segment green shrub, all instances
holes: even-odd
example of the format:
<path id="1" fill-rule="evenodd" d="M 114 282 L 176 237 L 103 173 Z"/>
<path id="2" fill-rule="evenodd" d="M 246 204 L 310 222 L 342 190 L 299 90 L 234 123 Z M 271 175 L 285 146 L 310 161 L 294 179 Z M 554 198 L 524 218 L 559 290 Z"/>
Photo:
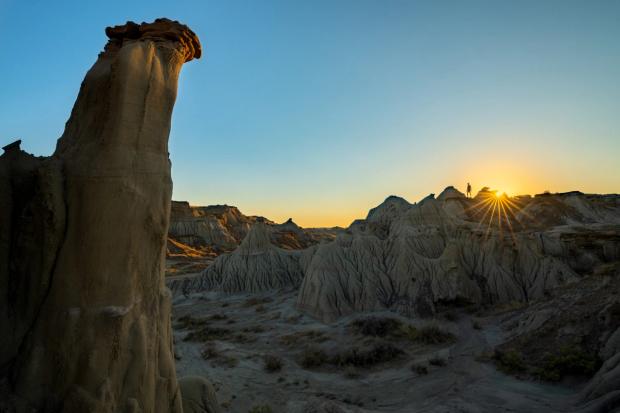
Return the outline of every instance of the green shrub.
<path id="1" fill-rule="evenodd" d="M 389 317 L 382 317 L 372 316 L 370 317 L 362 318 L 355 320 L 350 323 L 350 326 L 360 334 L 368 336 L 383 337 L 393 333 L 398 330 L 402 323 L 397 319 Z"/>
<path id="2" fill-rule="evenodd" d="M 428 374 L 428 370 L 427 366 L 420 364 L 413 364 L 410 369 L 419 375 L 424 375 Z"/>
<path id="3" fill-rule="evenodd" d="M 314 347 L 307 347 L 302 354 L 300 364 L 305 368 L 311 368 L 320 367 L 328 361 L 328 357 L 324 350 Z"/>
<path id="4" fill-rule="evenodd" d="M 210 315 L 209 320 L 218 321 L 224 320 L 228 319 L 228 316 L 224 314 L 215 314 L 211 316 Z"/>
<path id="5" fill-rule="evenodd" d="M 527 367 L 520 353 L 515 350 L 511 350 L 504 352 L 495 352 L 495 359 L 497 360 L 499 368 L 503 371 L 507 373 L 512 374 L 526 371 Z"/>
<path id="6" fill-rule="evenodd" d="M 361 335 L 376 337 L 391 337 L 403 339 L 424 344 L 438 344 L 450 342 L 455 340 L 454 335 L 443 330 L 434 324 L 430 324 L 417 328 L 411 325 L 404 323 L 397 319 L 389 317 L 377 317 L 373 316 L 355 320 L 348 325 Z"/>
<path id="7" fill-rule="evenodd" d="M 265 332 L 265 327 L 264 327 L 260 325 L 254 325 L 256 326 L 251 326 L 243 328 L 242 331 L 246 333 L 260 333 Z"/>
<path id="8" fill-rule="evenodd" d="M 601 362 L 597 355 L 586 352 L 578 346 L 562 346 L 556 354 L 547 353 L 543 356 L 542 365 L 534 370 L 534 375 L 543 380 L 550 381 L 560 381 L 565 375 L 591 376 L 597 371 L 600 366 Z"/>
<path id="9" fill-rule="evenodd" d="M 346 366 L 344 370 L 344 376 L 349 379 L 355 379 L 360 377 L 360 374 L 358 370 L 354 366 L 348 365 L 350 366 Z"/>
<path id="10" fill-rule="evenodd" d="M 273 411 L 269 405 L 267 404 L 263 404 L 259 405 L 256 405 L 251 408 L 248 413 L 272 413 Z"/>
<path id="11" fill-rule="evenodd" d="M 381 343 L 376 343 L 369 347 L 363 348 L 354 347 L 344 352 L 335 355 L 330 359 L 330 363 L 335 365 L 344 366 L 349 365 L 359 367 L 368 367 L 377 364 L 393 360 L 403 354 L 403 350 L 386 341 Z"/>
<path id="12" fill-rule="evenodd" d="M 433 357 L 429 359 L 429 364 L 440 367 L 444 366 L 447 364 L 446 359 L 438 356 L 433 356 Z"/>
<path id="13" fill-rule="evenodd" d="M 453 322 L 458 320 L 459 318 L 459 316 L 457 312 L 453 310 L 449 310 L 444 313 L 443 314 L 444 319 L 448 320 L 446 321 L 451 321 Z"/>
<path id="14" fill-rule="evenodd" d="M 269 297 L 260 298 L 256 297 L 251 297 L 253 298 L 249 298 L 244 302 L 244 306 L 247 307 L 253 306 L 261 304 L 269 303 L 273 301 L 273 299 Z"/>
<path id="15" fill-rule="evenodd" d="M 406 339 L 410 341 L 429 345 L 436 344 L 440 344 L 455 341 L 455 336 L 451 333 L 443 330 L 434 324 L 429 324 L 418 328 L 404 324 L 399 327 L 398 336 Z"/>
<path id="16" fill-rule="evenodd" d="M 201 353 L 202 358 L 206 360 L 206 359 L 210 359 L 215 358 L 219 356 L 219 354 L 214 345 L 210 344 L 206 346 L 205 347 Z"/>
<path id="17" fill-rule="evenodd" d="M 271 373 L 279 371 L 282 369 L 283 365 L 281 358 L 272 355 L 268 355 L 263 357 L 265 371 Z"/>
<path id="18" fill-rule="evenodd" d="M 197 341 L 204 342 L 212 340 L 229 338 L 233 332 L 231 330 L 226 328 L 205 326 L 200 328 L 198 328 L 190 332 L 183 340 L 186 341 Z"/>
<path id="19" fill-rule="evenodd" d="M 194 329 L 198 328 L 207 324 L 206 320 L 202 319 L 195 318 L 189 315 L 187 315 L 177 319 L 178 325 L 176 325 L 180 328 L 187 329 Z"/>
<path id="20" fill-rule="evenodd" d="M 319 348 L 310 347 L 306 348 L 301 358 L 300 364 L 305 368 L 319 367 L 325 364 L 329 364 L 337 366 L 369 367 L 381 363 L 393 360 L 405 353 L 403 350 L 388 342 L 381 342 L 362 347 L 356 346 L 329 356 L 325 351 Z"/>
<path id="21" fill-rule="evenodd" d="M 310 342 L 319 343 L 327 340 L 327 338 L 323 332 L 314 330 L 308 330 L 284 335 L 279 338 L 280 343 L 287 346 L 291 346 L 296 345 L 302 343 L 306 343 Z"/>
<path id="22" fill-rule="evenodd" d="M 223 356 L 222 359 L 223 364 L 229 368 L 233 368 L 237 366 L 239 362 L 240 361 L 236 358 L 231 356 Z"/>
<path id="23" fill-rule="evenodd" d="M 231 340 L 238 343 L 251 343 L 257 341 L 257 338 L 251 334 L 240 333 L 236 333 L 233 337 L 230 337 Z"/>
<path id="24" fill-rule="evenodd" d="M 395 334 L 397 337 L 405 339 L 413 342 L 417 341 L 418 335 L 418 330 L 414 327 L 408 324 L 401 324 L 398 330 Z"/>

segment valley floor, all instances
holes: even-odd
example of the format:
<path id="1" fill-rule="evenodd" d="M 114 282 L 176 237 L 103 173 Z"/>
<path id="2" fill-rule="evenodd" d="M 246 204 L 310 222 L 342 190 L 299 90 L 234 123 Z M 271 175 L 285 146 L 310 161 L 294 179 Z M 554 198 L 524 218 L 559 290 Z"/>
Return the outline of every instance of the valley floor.
<path id="1" fill-rule="evenodd" d="M 177 299 L 174 306 L 174 328 L 177 376 L 198 375 L 208 377 L 212 382 L 225 412 L 284 412 L 288 413 L 337 412 L 566 412 L 579 388 L 517 379 L 500 372 L 488 359 L 491 349 L 504 339 L 498 316 L 474 317 L 463 312 L 457 314 L 453 321 L 442 319 L 432 320 L 433 324 L 455 335 L 456 341 L 446 344 L 426 345 L 399 339 L 386 339 L 405 352 L 392 360 L 382 362 L 367 368 L 340 367 L 334 364 L 302 367 L 304 357 L 310 350 L 321 349 L 327 353 L 342 352 L 373 340 L 351 331 L 350 322 L 365 316 L 358 314 L 327 326 L 295 310 L 296 291 L 274 293 L 225 295 L 218 293 L 196 294 L 189 298 Z M 402 318 L 403 322 L 419 327 L 430 322 Z M 265 357 L 272 361 L 272 373 L 265 368 Z M 384 313 L 392 317 L 399 317 L 391 313 Z"/>

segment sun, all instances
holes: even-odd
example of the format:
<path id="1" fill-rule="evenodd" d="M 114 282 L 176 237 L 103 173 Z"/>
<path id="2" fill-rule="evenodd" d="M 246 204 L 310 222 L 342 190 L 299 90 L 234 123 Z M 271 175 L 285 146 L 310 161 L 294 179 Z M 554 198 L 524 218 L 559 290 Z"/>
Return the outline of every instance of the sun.
<path id="1" fill-rule="evenodd" d="M 485 238 L 489 236 L 495 230 L 499 231 L 499 235 L 508 234 L 514 238 L 513 227 L 513 223 L 516 211 L 520 209 L 518 204 L 509 196 L 507 192 L 498 190 L 490 190 L 488 187 L 481 191 L 481 196 L 477 196 L 472 205 L 467 208 L 472 211 L 478 222 L 478 227 L 482 228 L 486 227 Z"/>

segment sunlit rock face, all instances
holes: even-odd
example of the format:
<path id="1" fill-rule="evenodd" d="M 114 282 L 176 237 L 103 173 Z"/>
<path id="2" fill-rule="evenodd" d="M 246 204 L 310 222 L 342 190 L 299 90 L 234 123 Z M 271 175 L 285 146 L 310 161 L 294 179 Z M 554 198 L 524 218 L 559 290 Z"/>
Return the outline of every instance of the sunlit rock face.
<path id="1" fill-rule="evenodd" d="M 227 252 L 234 250 L 239 244 L 248 232 L 250 228 L 256 221 L 256 217 L 243 215 L 235 206 L 217 205 L 202 207 L 191 206 L 186 202 L 173 201 L 169 234 L 171 239 L 194 248 L 213 251 L 214 253 Z"/>
<path id="2" fill-rule="evenodd" d="M 226 205 L 190 206 L 188 202 L 178 201 L 173 201 L 172 206 L 169 233 L 169 257 L 183 257 L 183 247 L 185 246 L 205 256 L 217 256 L 223 253 L 231 252 L 237 248 L 248 234 L 253 226 L 259 222 L 266 225 L 270 235 L 271 242 L 275 245 L 284 249 L 293 250 L 303 249 L 322 241 L 333 239 L 340 228 L 300 228 L 291 218 L 280 225 L 263 217 L 245 215 L 237 207 Z"/>
<path id="3" fill-rule="evenodd" d="M 437 304 L 449 302 L 468 302 L 474 304 L 490 304 L 514 301 L 528 301 L 543 297 L 548 290 L 564 283 L 575 281 L 599 264 L 620 260 L 618 237 L 620 233 L 620 197 L 587 195 L 574 193 L 513 199 L 487 191 L 470 200 L 451 187 L 435 198 L 431 196 L 412 206 L 399 198 L 391 197 L 378 207 L 373 209 L 366 220 L 355 222 L 346 234 L 340 235 L 334 242 L 323 244 L 308 251 L 303 262 L 304 277 L 298 297 L 298 308 L 320 319 L 330 321 L 357 311 L 392 310 L 409 316 L 434 314 Z"/>
<path id="4" fill-rule="evenodd" d="M 164 285 L 164 259 L 172 186 L 168 153 L 168 137 L 180 70 L 185 62 L 201 56 L 199 39 L 188 27 L 165 18 L 152 23 L 128 24 L 105 29 L 110 40 L 83 81 L 75 106 L 54 154 L 48 158 L 36 158 L 21 151 L 7 151 L 0 159 L 0 318 L 0 360 L 6 398 L 20 411 L 109 412 L 180 412 L 182 408 L 174 366 L 170 328 L 170 297 Z"/>

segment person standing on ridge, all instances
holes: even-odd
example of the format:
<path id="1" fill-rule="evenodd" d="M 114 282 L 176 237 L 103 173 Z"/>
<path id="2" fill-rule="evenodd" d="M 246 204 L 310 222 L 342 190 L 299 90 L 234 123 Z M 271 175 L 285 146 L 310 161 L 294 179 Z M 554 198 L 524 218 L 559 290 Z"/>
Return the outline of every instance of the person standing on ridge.
<path id="1" fill-rule="evenodd" d="M 471 198 L 471 186 L 469 182 L 467 183 L 466 196 L 469 198 Z"/>

